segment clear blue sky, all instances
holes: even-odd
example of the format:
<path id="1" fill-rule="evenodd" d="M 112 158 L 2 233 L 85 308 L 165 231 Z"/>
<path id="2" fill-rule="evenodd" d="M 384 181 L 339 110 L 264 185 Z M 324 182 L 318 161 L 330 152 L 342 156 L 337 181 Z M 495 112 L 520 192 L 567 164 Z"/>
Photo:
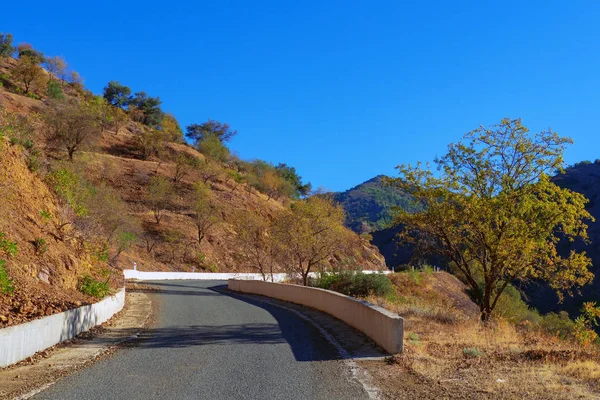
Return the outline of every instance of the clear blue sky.
<path id="1" fill-rule="evenodd" d="M 600 157 L 600 135 L 598 131 L 600 108 L 600 2 L 596 1 L 306 1 L 227 1 L 195 2 L 111 1 L 82 2 L 64 7 L 49 1 L 28 2 L 26 7 L 16 1 L 5 1 L 0 31 L 13 33 L 17 42 L 28 42 L 48 55 L 62 55 L 85 79 L 86 86 L 98 94 L 109 79 L 162 98 L 164 110 L 174 113 L 183 126 L 210 118 L 230 123 L 239 133 L 230 146 L 244 159 L 259 158 L 293 165 L 306 180 L 333 190 L 344 190 L 380 173 L 395 174 L 394 166 L 401 163 L 430 160 L 468 130 L 498 122 L 502 117 L 521 117 L 533 131 L 549 127 L 576 140 L 565 156 L 568 163 Z"/>

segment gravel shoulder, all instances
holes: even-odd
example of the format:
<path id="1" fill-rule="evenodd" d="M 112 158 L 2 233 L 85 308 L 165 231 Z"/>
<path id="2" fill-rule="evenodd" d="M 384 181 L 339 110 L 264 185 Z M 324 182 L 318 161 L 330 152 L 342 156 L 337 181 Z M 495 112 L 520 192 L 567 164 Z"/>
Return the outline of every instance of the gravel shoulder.
<path id="1" fill-rule="evenodd" d="M 147 323 L 152 313 L 152 304 L 150 298 L 146 293 L 138 292 L 126 292 L 126 304 L 124 309 L 104 324 L 84 333 L 73 339 L 47 349 L 17 364 L 0 370 L 0 399 L 25 399 L 50 386 L 63 377 L 88 366 L 98 360 L 110 355 L 117 345 L 129 339 L 138 333 Z"/>

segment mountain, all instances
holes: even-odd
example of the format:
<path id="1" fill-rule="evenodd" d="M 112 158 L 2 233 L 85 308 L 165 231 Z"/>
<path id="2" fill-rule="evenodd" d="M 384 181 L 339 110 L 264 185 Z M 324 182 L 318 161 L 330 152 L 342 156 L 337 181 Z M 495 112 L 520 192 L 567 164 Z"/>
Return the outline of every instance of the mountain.
<path id="1" fill-rule="evenodd" d="M 347 214 L 347 220 L 346 224 L 349 228 L 358 233 L 362 233 L 382 230 L 389 227 L 393 221 L 393 207 L 399 207 L 412 212 L 418 208 L 412 201 L 411 197 L 397 188 L 388 186 L 383 184 L 384 175 L 379 175 L 344 192 L 339 192 L 334 194 L 334 200 L 341 204 Z"/>
<path id="2" fill-rule="evenodd" d="M 586 208 L 595 219 L 595 222 L 587 221 L 589 242 L 585 243 L 579 240 L 572 243 L 560 243 L 559 250 L 566 255 L 572 249 L 585 252 L 593 260 L 591 269 L 595 276 L 594 282 L 583 287 L 580 293 L 576 293 L 572 296 L 566 296 L 561 304 L 554 291 L 545 285 L 533 283 L 527 286 L 525 290 L 529 303 L 536 307 L 539 311 L 544 312 L 566 310 L 573 316 L 577 316 L 584 301 L 598 301 L 600 297 L 600 160 L 596 160 L 594 163 L 587 161 L 577 163 L 567 168 L 564 173 L 555 175 L 551 180 L 557 185 L 583 194 L 589 201 Z"/>

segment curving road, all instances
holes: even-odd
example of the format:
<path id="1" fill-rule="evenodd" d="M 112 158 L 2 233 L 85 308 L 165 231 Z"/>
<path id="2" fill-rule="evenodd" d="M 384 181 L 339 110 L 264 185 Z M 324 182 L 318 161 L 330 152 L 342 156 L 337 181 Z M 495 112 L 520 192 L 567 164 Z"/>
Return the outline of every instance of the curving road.
<path id="1" fill-rule="evenodd" d="M 61 380 L 47 390 L 37 395 L 34 399 L 212 399 L 369 399 L 368 395 L 357 381 L 351 378 L 350 372 L 333 347 L 314 326 L 287 310 L 246 297 L 234 296 L 219 292 L 217 287 L 226 283 L 219 281 L 166 281 L 151 283 L 161 287 L 162 291 L 151 294 L 153 301 L 157 304 L 158 314 L 155 326 L 112 356 Z"/>

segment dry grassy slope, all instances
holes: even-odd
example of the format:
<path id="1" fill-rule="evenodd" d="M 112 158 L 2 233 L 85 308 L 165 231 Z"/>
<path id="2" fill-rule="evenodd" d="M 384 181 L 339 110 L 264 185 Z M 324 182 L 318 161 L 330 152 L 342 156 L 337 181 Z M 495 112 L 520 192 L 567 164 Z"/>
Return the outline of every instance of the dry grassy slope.
<path id="1" fill-rule="evenodd" d="M 214 181 L 208 182 L 215 197 L 223 222 L 213 228 L 207 235 L 199 248 L 197 244 L 195 225 L 184 200 L 193 195 L 193 184 L 201 179 L 197 172 L 191 172 L 176 184 L 176 197 L 159 226 L 155 223 L 151 212 L 144 200 L 146 185 L 151 176 L 160 175 L 170 179 L 174 176 L 175 163 L 161 159 L 145 160 L 138 159 L 135 143 L 136 135 L 131 132 L 136 127 L 131 123 L 128 128 L 120 131 L 118 135 L 110 131 L 103 134 L 98 152 L 86 154 L 88 160 L 86 174 L 91 177 L 94 183 L 105 182 L 118 191 L 123 199 L 129 204 L 131 213 L 137 216 L 146 230 L 163 233 L 169 231 L 179 232 L 183 236 L 177 249 L 175 260 L 170 261 L 172 246 L 162 241 L 158 243 L 153 257 L 147 253 L 144 243 L 141 242 L 122 257 L 120 266 L 129 269 L 134 261 L 141 270 L 172 270 L 189 271 L 192 265 L 198 265 L 193 256 L 200 250 L 206 257 L 205 268 L 213 264 L 219 272 L 244 271 L 235 260 L 235 232 L 232 222 L 234 210 L 250 210 L 260 214 L 266 218 L 270 218 L 277 212 L 288 206 L 289 198 L 282 201 L 270 199 L 265 195 L 245 185 L 239 184 L 224 176 Z M 361 264 L 367 269 L 377 269 L 386 268 L 382 257 L 374 247 L 369 246 L 362 249 Z M 172 154 L 183 152 L 203 160 L 203 155 L 192 148 L 183 144 L 169 143 L 166 151 Z"/>
<path id="2" fill-rule="evenodd" d="M 223 223 L 211 229 L 199 249 L 197 245 L 195 227 L 184 199 L 193 194 L 193 184 L 201 178 L 196 174 L 188 174 L 176 187 L 176 197 L 159 226 L 154 223 L 151 211 L 144 200 L 146 184 L 151 176 L 158 174 L 172 179 L 175 166 L 171 160 L 180 151 L 203 160 L 203 155 L 192 148 L 183 144 L 169 143 L 164 153 L 170 156 L 144 160 L 135 141 L 141 130 L 138 124 L 131 122 L 117 134 L 112 131 L 104 131 L 97 148 L 76 157 L 84 161 L 86 177 L 94 184 L 105 183 L 117 190 L 121 197 L 128 203 L 131 214 L 137 217 L 144 230 L 154 232 L 158 240 L 152 255 L 148 254 L 143 240 L 120 257 L 120 268 L 130 268 L 135 261 L 141 270 L 166 270 L 189 271 L 193 265 L 198 265 L 197 252 L 205 254 L 204 267 L 211 270 L 228 271 L 239 271 L 240 267 L 235 258 L 234 231 L 231 223 L 232 213 L 237 209 L 252 210 L 269 219 L 276 211 L 288 206 L 289 200 L 277 201 L 245 185 L 241 185 L 225 177 L 209 182 L 222 215 Z M 26 114 L 43 110 L 44 102 L 11 93 L 0 87 L 0 105 L 10 111 Z M 375 247 L 369 245 L 364 247 L 359 261 L 363 268 L 372 269 L 385 268 L 385 262 Z M 169 231 L 181 233 L 178 244 L 172 245 L 161 239 L 162 234 Z M 9 59 L 0 64 L 0 73 L 6 73 L 15 60 Z M 42 141 L 38 140 L 37 147 L 44 148 Z"/>
<path id="3" fill-rule="evenodd" d="M 54 197 L 40 177 L 29 171 L 17 146 L 11 146 L 3 139 L 0 154 L 0 232 L 7 234 L 9 239 L 17 243 L 19 251 L 16 256 L 7 259 L 7 270 L 16 282 L 16 291 L 13 297 L 0 296 L 0 326 L 7 325 L 55 313 L 93 300 L 76 291 L 77 279 L 84 274 L 97 272 L 98 264 L 94 268 L 89 258 L 71 243 L 59 240 L 51 232 L 55 231 L 51 227 L 56 222 L 57 205 Z M 36 254 L 33 242 L 41 237 L 48 243 L 48 250 L 43 254 Z M 40 215 L 42 209 L 52 214 L 52 220 L 45 222 Z"/>

